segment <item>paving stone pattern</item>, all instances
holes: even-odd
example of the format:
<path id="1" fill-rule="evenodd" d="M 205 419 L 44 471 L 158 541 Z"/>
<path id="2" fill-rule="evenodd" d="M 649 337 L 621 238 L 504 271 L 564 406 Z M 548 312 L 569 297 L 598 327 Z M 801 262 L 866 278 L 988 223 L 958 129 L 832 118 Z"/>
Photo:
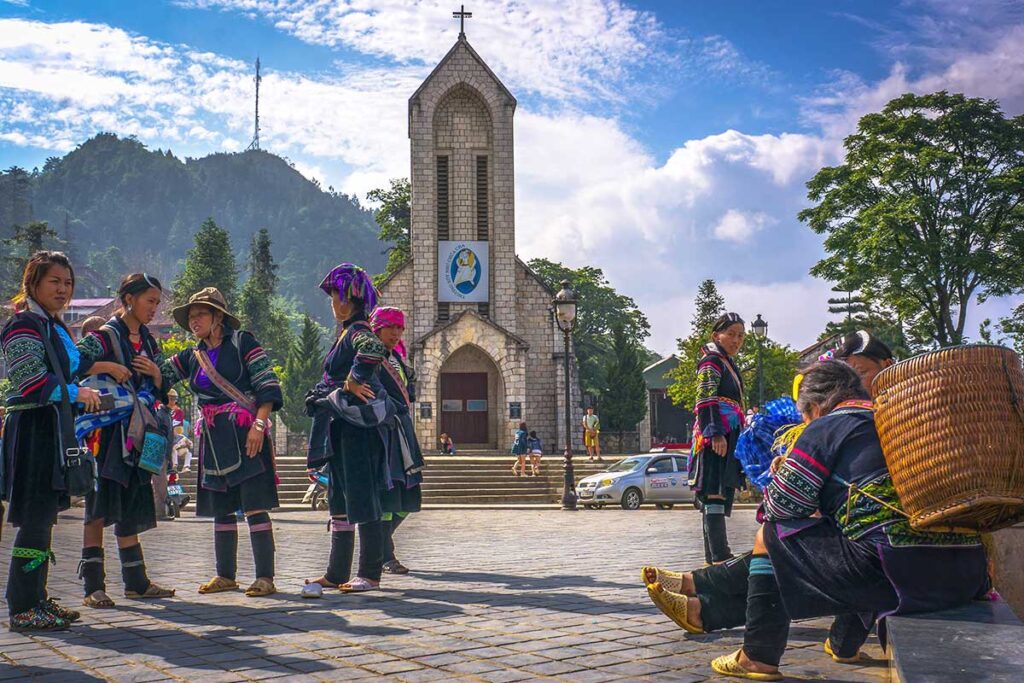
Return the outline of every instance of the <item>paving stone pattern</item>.
<path id="1" fill-rule="evenodd" d="M 163 602 L 123 599 L 114 539 L 108 530 L 107 589 L 119 604 L 116 610 L 89 610 L 70 632 L 30 636 L 0 630 L 0 680 L 77 681 L 194 681 L 198 683 L 269 680 L 512 681 L 547 680 L 590 682 L 629 680 L 687 682 L 718 680 L 707 663 L 715 656 L 735 650 L 742 641 L 739 629 L 696 638 L 685 635 L 652 607 L 637 577 L 644 563 L 697 567 L 702 557 L 699 517 L 692 510 L 630 512 L 608 509 L 573 513 L 550 510 L 431 510 L 412 516 L 398 532 L 399 557 L 414 570 L 408 577 L 385 576 L 384 590 L 362 595 L 326 594 L 322 600 L 303 600 L 297 595 L 303 578 L 319 576 L 327 559 L 329 538 L 323 515 L 310 512 L 279 513 L 274 519 L 278 548 L 277 584 L 282 593 L 267 599 L 247 599 L 240 592 L 200 596 L 195 587 L 213 573 L 212 522 L 188 517 L 161 526 L 143 537 L 151 578 L 178 589 L 178 597 Z M 874 638 L 867 650 L 873 659 L 864 666 L 837 666 L 821 652 L 828 621 L 794 623 L 783 670 L 795 680 L 880 681 L 888 670 Z M 81 512 L 63 514 L 54 535 L 58 565 L 51 568 L 50 593 L 75 607 L 82 593 L 75 573 L 80 550 Z M 748 547 L 755 527 L 751 510 L 736 512 L 730 530 L 735 548 Z M 242 532 L 239 545 L 239 582 L 245 585 L 254 578 L 247 534 Z M 5 581 L 13 530 L 8 526 L 3 533 L 1 580 Z"/>

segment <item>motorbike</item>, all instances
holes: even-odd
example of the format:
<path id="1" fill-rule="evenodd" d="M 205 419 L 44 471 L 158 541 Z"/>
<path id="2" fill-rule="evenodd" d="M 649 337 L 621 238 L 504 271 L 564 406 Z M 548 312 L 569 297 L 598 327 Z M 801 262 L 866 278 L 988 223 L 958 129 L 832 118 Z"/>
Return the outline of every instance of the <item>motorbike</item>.
<path id="1" fill-rule="evenodd" d="M 329 476 L 326 465 L 320 469 L 315 471 L 311 471 L 308 475 L 311 483 L 303 499 L 303 502 L 309 502 L 312 510 L 317 511 L 328 510 L 328 497 Z"/>

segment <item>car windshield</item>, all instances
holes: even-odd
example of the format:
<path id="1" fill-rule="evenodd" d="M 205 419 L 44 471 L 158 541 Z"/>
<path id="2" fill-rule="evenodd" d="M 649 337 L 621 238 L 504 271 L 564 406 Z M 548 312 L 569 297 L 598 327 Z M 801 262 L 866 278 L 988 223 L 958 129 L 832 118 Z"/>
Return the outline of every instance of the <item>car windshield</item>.
<path id="1" fill-rule="evenodd" d="M 645 458 L 627 458 L 616 463 L 607 470 L 609 472 L 629 472 L 637 469 L 642 466 L 647 459 Z"/>

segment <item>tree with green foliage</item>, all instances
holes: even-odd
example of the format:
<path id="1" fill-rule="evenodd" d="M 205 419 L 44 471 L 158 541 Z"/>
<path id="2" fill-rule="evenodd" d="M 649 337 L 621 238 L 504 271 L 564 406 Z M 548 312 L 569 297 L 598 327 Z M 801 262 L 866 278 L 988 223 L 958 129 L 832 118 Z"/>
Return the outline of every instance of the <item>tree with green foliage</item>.
<path id="1" fill-rule="evenodd" d="M 643 353 L 640 347 L 628 337 L 622 324 L 614 323 L 611 332 L 612 340 L 610 352 L 605 371 L 606 385 L 601 404 L 601 415 L 607 429 L 619 432 L 634 431 L 647 413 L 648 394 L 643 376 Z"/>
<path id="2" fill-rule="evenodd" d="M 561 288 L 561 281 L 568 280 L 576 293 L 578 301 L 576 322 L 573 334 L 574 348 L 578 363 L 581 386 L 584 393 L 597 397 L 603 396 L 607 387 L 606 369 L 613 352 L 611 329 L 620 324 L 627 339 L 640 349 L 649 334 L 650 325 L 645 315 L 641 312 L 632 298 L 618 293 L 609 283 L 601 269 L 589 266 L 573 269 L 546 259 L 532 259 L 528 265 L 553 292 Z"/>
<path id="3" fill-rule="evenodd" d="M 695 401 L 696 389 L 696 371 L 702 347 L 710 341 L 712 328 L 715 322 L 725 311 L 725 300 L 718 290 L 714 279 L 706 279 L 700 283 L 694 302 L 694 311 L 690 323 L 691 332 L 689 336 L 677 340 L 679 365 L 667 374 L 673 381 L 668 390 L 669 397 L 678 405 L 692 407 Z"/>
<path id="4" fill-rule="evenodd" d="M 940 92 L 921 96 L 908 93 L 889 102 L 881 112 L 862 116 L 856 132 L 844 140 L 845 160 L 840 166 L 822 168 L 808 183 L 809 197 L 816 205 L 801 211 L 798 217 L 819 234 L 825 234 L 827 257 L 812 268 L 812 274 L 851 288 L 871 287 L 883 307 L 893 310 L 908 326 L 908 333 L 930 345 L 943 347 L 963 343 L 968 307 L 990 296 L 1018 293 L 1024 290 L 1024 117 L 1005 118 L 996 101 Z"/>
<path id="5" fill-rule="evenodd" d="M 252 332 L 274 362 L 283 363 L 287 357 L 294 338 L 283 302 L 276 295 L 278 266 L 275 264 L 271 250 L 271 242 L 267 228 L 262 228 L 251 239 L 248 266 L 249 275 L 241 290 L 238 307 L 238 313 L 244 328 Z"/>
<path id="6" fill-rule="evenodd" d="M 320 380 L 322 372 L 323 350 L 322 341 L 323 331 L 307 313 L 303 319 L 301 330 L 298 336 L 293 342 L 284 366 L 282 381 L 283 407 L 280 413 L 283 420 L 290 430 L 297 432 L 307 432 L 310 425 L 310 419 L 305 414 L 305 394 Z"/>
<path id="7" fill-rule="evenodd" d="M 691 322 L 691 335 L 679 341 L 678 353 L 679 365 L 668 374 L 673 380 L 667 391 L 675 404 L 691 409 L 695 405 L 697 366 L 701 356 L 703 346 L 711 341 L 713 324 L 726 310 L 725 301 L 713 280 L 707 279 L 699 285 L 694 312 Z M 783 345 L 765 338 L 762 358 L 765 401 L 791 394 L 792 384 L 797 367 L 798 353 L 787 345 Z M 758 405 L 757 367 L 758 351 L 758 339 L 750 332 L 748 320 L 748 333 L 738 355 L 733 359 L 743 376 L 746 406 Z"/>
<path id="8" fill-rule="evenodd" d="M 44 221 L 32 221 L 25 224 L 12 226 L 13 235 L 1 241 L 4 255 L 1 263 L 3 282 L 3 298 L 8 299 L 16 293 L 20 287 L 20 281 L 25 267 L 29 259 L 34 253 L 46 249 L 60 249 L 63 243 L 58 234 Z"/>
<path id="9" fill-rule="evenodd" d="M 762 342 L 764 346 L 762 360 L 763 366 L 764 398 L 766 402 L 782 396 L 791 396 L 793 383 L 800 354 L 788 346 L 766 338 Z M 744 391 L 745 405 L 751 407 L 759 405 L 759 395 L 757 379 L 758 367 L 758 340 L 752 333 L 748 333 L 739 353 L 734 359 L 744 378 Z M 695 385 L 696 381 L 694 373 L 690 383 Z"/>
<path id="10" fill-rule="evenodd" d="M 400 178 L 390 180 L 390 188 L 378 188 L 367 193 L 368 200 L 381 204 L 373 215 L 379 227 L 378 240 L 391 244 L 386 251 L 388 258 L 384 271 L 375 277 L 375 281 L 378 285 L 398 271 L 411 258 L 411 239 L 410 235 L 411 219 L 411 184 L 408 178 Z"/>
<path id="11" fill-rule="evenodd" d="M 120 248 L 114 245 L 110 245 L 104 250 L 93 250 L 87 253 L 86 264 L 96 275 L 99 280 L 112 286 L 116 285 L 130 270 Z M 107 294 L 106 290 L 95 294 Z"/>
<path id="12" fill-rule="evenodd" d="M 172 298 L 176 306 L 186 303 L 190 296 L 205 287 L 215 287 L 220 290 L 230 307 L 236 304 L 237 282 L 238 275 L 228 233 L 214 222 L 211 216 L 205 220 L 194 236 L 194 246 L 188 251 L 182 270 L 174 281 Z"/>
<path id="13" fill-rule="evenodd" d="M 896 357 L 901 359 L 910 357 L 916 353 L 918 348 L 904 332 L 902 322 L 896 312 L 882 308 L 876 300 L 865 292 L 861 292 L 858 297 L 858 311 L 839 320 L 829 321 L 817 340 L 823 341 L 836 335 L 843 335 L 861 330 L 866 330 L 886 344 L 893 352 Z M 830 307 L 830 312 L 837 313 Z"/>

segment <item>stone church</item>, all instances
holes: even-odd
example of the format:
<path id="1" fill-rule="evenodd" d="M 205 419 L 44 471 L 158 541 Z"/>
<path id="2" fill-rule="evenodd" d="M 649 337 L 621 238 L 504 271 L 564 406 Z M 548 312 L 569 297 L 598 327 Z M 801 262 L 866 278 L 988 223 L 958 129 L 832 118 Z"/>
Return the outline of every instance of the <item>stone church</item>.
<path id="1" fill-rule="evenodd" d="M 564 446 L 564 361 L 562 332 L 556 327 L 550 305 L 554 294 L 515 253 L 513 126 L 516 100 L 460 32 L 460 38 L 409 100 L 408 116 L 411 151 L 411 259 L 381 287 L 382 304 L 400 307 L 407 313 L 406 340 L 418 377 L 416 423 L 421 442 L 427 452 L 436 452 L 439 433 L 448 432 L 459 448 L 508 450 L 518 424 L 524 420 L 542 438 L 547 453 L 560 453 Z M 580 397 L 574 357 L 570 359 L 570 382 L 574 447 L 579 447 Z"/>

